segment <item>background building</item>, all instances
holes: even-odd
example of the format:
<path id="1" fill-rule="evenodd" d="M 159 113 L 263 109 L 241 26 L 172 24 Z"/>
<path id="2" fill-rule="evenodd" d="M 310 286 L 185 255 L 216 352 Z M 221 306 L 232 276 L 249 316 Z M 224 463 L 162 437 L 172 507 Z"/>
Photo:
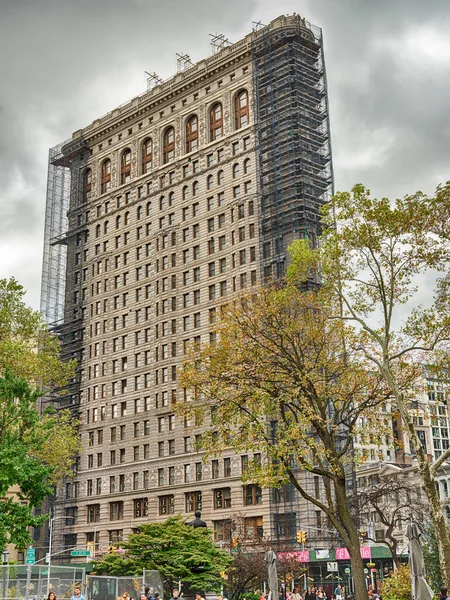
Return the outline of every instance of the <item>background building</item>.
<path id="1" fill-rule="evenodd" d="M 292 544 L 301 528 L 313 539 L 324 533 L 322 517 L 302 503 L 293 488 L 270 492 L 240 481 L 250 457 L 227 454 L 204 465 L 194 446 L 199 431 L 174 415 L 174 404 L 187 393 L 177 385 L 177 370 L 190 343 L 215 342 L 210 329 L 222 304 L 238 291 L 251 288 L 270 276 L 282 276 L 287 263 L 287 247 L 295 238 L 308 237 L 314 241 L 319 229 L 319 209 L 333 190 L 325 71 L 321 31 L 296 15 L 282 16 L 231 45 L 220 35 L 213 40 L 213 56 L 193 65 L 188 61 L 179 63 L 180 71 L 165 83 L 151 79 L 149 90 L 72 135 L 72 139 L 50 150 L 41 308 L 62 339 L 64 356 L 78 359 L 77 374 L 59 405 L 71 408 L 81 421 L 82 449 L 74 479 L 61 486 L 55 503 L 54 548 L 95 545 L 97 553 L 119 543 L 141 523 L 179 513 L 189 515 L 198 508 L 219 541 L 231 538 L 230 516 L 242 515 L 247 543 L 262 533 Z"/>

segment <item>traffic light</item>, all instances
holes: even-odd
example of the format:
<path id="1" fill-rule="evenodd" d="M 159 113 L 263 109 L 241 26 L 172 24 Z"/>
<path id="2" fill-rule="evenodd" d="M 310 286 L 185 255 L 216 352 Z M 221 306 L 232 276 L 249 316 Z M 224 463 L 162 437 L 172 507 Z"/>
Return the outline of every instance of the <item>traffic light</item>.
<path id="1" fill-rule="evenodd" d="M 297 543 L 302 543 L 303 545 L 306 541 L 307 537 L 306 536 L 306 532 L 303 530 L 301 530 L 296 533 L 296 537 Z"/>
<path id="2" fill-rule="evenodd" d="M 233 536 L 231 541 L 232 543 L 232 547 L 235 548 L 238 546 L 239 540 L 237 536 Z"/>
<path id="3" fill-rule="evenodd" d="M 116 547 L 115 546 L 110 544 L 111 545 L 108 545 L 107 553 L 110 554 L 115 552 L 116 551 Z"/>

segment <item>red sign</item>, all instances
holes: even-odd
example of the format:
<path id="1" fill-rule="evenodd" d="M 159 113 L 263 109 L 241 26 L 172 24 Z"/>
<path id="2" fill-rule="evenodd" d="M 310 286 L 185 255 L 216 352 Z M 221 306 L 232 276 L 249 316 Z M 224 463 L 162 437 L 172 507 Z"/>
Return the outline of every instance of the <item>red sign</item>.
<path id="1" fill-rule="evenodd" d="M 294 560 L 301 563 L 308 563 L 309 561 L 309 552 L 310 551 L 306 550 L 305 551 L 301 551 L 289 552 L 278 553 L 278 559 L 287 560 L 293 559 Z"/>
<path id="2" fill-rule="evenodd" d="M 337 548 L 336 551 L 336 560 L 349 560 L 350 558 L 349 552 L 348 552 L 347 548 Z M 366 546 L 364 547 L 360 547 L 360 550 L 361 558 L 366 559 L 371 559 L 371 548 L 370 546 Z"/>

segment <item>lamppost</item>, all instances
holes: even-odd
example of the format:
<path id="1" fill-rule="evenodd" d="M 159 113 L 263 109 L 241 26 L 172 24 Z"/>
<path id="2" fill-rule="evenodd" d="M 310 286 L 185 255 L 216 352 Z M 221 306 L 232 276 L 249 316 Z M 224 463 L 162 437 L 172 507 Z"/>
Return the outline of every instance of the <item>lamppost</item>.
<path id="1" fill-rule="evenodd" d="M 3 576 L 3 597 L 6 598 L 7 596 L 7 574 L 8 566 L 10 555 L 9 551 L 5 549 L 2 553 Z"/>
<path id="2" fill-rule="evenodd" d="M 75 517 L 67 515 L 68 516 L 54 517 L 50 518 L 49 537 L 49 548 L 47 564 L 48 564 L 47 575 L 47 594 L 51 593 L 50 592 L 50 580 L 51 568 L 52 546 L 53 522 L 57 520 L 65 520 L 70 519 L 74 520 Z"/>

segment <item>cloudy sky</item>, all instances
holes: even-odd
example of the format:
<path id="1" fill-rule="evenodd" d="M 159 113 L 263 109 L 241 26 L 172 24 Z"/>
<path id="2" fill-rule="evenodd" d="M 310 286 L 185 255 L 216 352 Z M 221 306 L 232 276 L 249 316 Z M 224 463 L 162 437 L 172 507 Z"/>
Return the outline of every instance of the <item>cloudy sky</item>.
<path id="1" fill-rule="evenodd" d="M 176 53 L 189 53 L 194 62 L 210 55 L 209 33 L 224 33 L 234 42 L 251 30 L 253 20 L 267 23 L 280 14 L 299 13 L 324 30 L 336 189 L 347 189 L 357 182 L 365 183 L 377 195 L 400 196 L 418 189 L 431 193 L 437 184 L 450 178 L 450 0 L 141 0 L 0 0 L 0 278 L 14 276 L 28 289 L 27 302 L 37 309 L 39 304 L 48 148 L 70 137 L 73 132 L 146 89 L 145 69 L 166 78 L 176 73 Z"/>

